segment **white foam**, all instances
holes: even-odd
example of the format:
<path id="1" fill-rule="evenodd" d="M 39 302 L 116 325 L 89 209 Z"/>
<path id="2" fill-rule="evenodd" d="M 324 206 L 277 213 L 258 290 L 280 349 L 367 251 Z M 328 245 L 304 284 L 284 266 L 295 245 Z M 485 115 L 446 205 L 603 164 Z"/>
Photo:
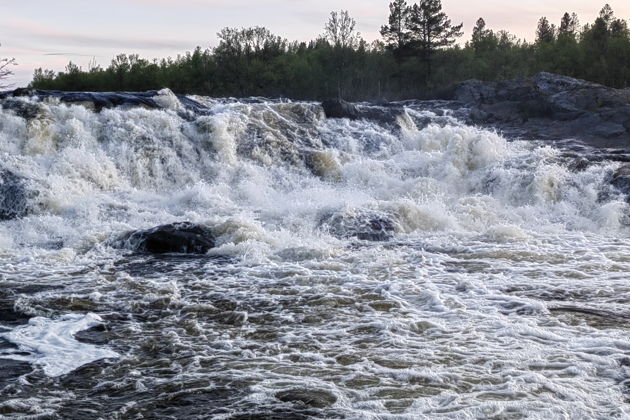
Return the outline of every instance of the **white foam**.
<path id="1" fill-rule="evenodd" d="M 54 377 L 66 374 L 86 364 L 97 360 L 109 358 L 119 358 L 119 354 L 106 348 L 77 341 L 73 336 L 77 333 L 102 323 L 102 319 L 96 314 L 89 313 L 85 315 L 68 315 L 55 319 L 40 317 L 31 318 L 27 325 L 20 326 L 0 336 L 13 343 L 19 347 L 19 352 L 28 352 L 33 354 L 27 355 L 17 354 L 13 351 L 5 351 L 0 353 L 0 357 L 31 362 L 40 367 L 46 375 Z"/>
<path id="2" fill-rule="evenodd" d="M 628 349 L 610 340 L 625 333 L 618 328 L 598 329 L 581 321 L 563 323 L 549 308 L 554 299 L 591 298 L 604 307 L 628 294 L 623 282 L 628 271 L 628 203 L 613 192 L 606 198 L 607 177 L 619 164 L 601 161 L 580 172 L 571 171 L 557 149 L 524 142 L 508 142 L 495 132 L 464 126 L 452 117 L 410 110 L 399 122 L 400 131 L 371 122 L 323 119 L 320 108 L 312 104 L 240 103 L 199 98 L 212 108 L 210 114 L 191 121 L 180 118 L 178 99 L 167 92 L 162 95 L 163 110 L 109 109 L 96 113 L 84 107 L 47 102 L 39 124 L 0 110 L 0 149 L 5 167 L 29 178 L 29 186 L 37 192 L 32 214 L 22 219 L 0 223 L 0 274 L 14 277 L 35 267 L 45 273 L 58 266 L 61 272 L 93 273 L 97 263 L 107 268 L 122 255 L 107 240 L 123 232 L 186 220 L 210 226 L 218 244 L 209 255 L 234 256 L 211 291 L 252 305 L 284 321 L 270 324 L 283 338 L 261 344 L 228 334 L 190 346 L 201 353 L 227 351 L 221 357 L 244 364 L 261 356 L 282 375 L 262 373 L 261 400 L 272 394 L 274 384 L 292 376 L 286 344 L 307 337 L 309 346 L 316 342 L 313 359 L 328 358 L 321 375 L 368 376 L 379 385 L 362 391 L 340 388 L 338 406 L 348 410 L 348 417 L 389 417 L 386 398 L 374 396 L 384 384 L 410 391 L 409 381 L 434 381 L 459 390 L 416 399 L 400 417 L 409 418 L 436 415 L 470 417 L 517 414 L 540 408 L 539 418 L 603 413 L 603 407 L 618 406 L 623 394 L 614 387 L 615 365 Z M 62 374 L 97 358 L 118 356 L 110 350 L 77 342 L 71 335 L 99 320 L 92 315 L 55 319 L 37 318 L 7 334 L 31 355 L 22 359 L 40 364 L 49 375 Z M 176 304 L 191 308 L 189 284 L 210 281 L 196 272 L 177 285 L 179 271 L 143 284 L 144 278 L 120 272 L 85 294 L 103 305 L 132 305 L 162 294 L 159 284 L 167 284 Z M 356 243 L 356 238 L 336 237 L 319 224 L 327 213 L 352 217 L 364 211 L 393 218 L 394 240 L 381 244 Z M 341 346 L 365 359 L 336 371 L 334 356 Z M 530 361 L 553 368 L 558 358 L 567 366 L 563 376 L 530 368 Z M 207 316 L 189 326 L 209 338 L 216 330 Z M 329 308 L 332 324 L 309 311 L 312 299 Z M 402 369 L 381 366 L 368 358 L 407 362 L 410 367 Z M 256 366 L 230 370 L 232 376 L 266 368 Z M 258 315 L 254 309 L 242 328 L 253 328 Z M 184 347 L 197 337 L 182 334 L 178 339 Z M 134 334 L 142 335 L 143 324 L 135 324 Z M 427 118 L 434 122 L 423 129 Z"/>

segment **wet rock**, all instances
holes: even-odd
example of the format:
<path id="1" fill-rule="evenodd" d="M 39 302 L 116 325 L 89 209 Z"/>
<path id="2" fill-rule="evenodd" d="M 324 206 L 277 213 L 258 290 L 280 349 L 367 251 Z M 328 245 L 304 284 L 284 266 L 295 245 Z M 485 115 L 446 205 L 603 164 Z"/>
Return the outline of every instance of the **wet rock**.
<path id="1" fill-rule="evenodd" d="M 404 108 L 399 106 L 392 106 L 388 105 L 386 106 L 381 106 L 377 107 L 371 106 L 363 106 L 359 108 L 359 118 L 384 124 L 393 125 L 397 123 L 399 117 L 405 114 Z"/>
<path id="2" fill-rule="evenodd" d="M 26 97 L 36 97 L 40 99 L 54 98 L 64 103 L 82 105 L 86 106 L 98 112 L 104 109 L 118 107 L 140 107 L 148 109 L 161 109 L 168 108 L 168 99 L 165 100 L 165 96 L 171 96 L 184 110 L 203 115 L 209 114 L 209 110 L 202 104 L 183 95 L 176 95 L 169 91 L 155 91 L 155 90 L 143 92 L 72 92 L 49 90 L 28 89 L 20 88 L 0 95 L 0 100 L 4 100 L 3 103 L 10 103 L 11 98 Z M 22 106 L 32 107 L 35 111 L 34 104 Z M 25 108 L 30 114 L 32 112 Z M 20 108 L 18 112 L 23 112 Z"/>
<path id="3" fill-rule="evenodd" d="M 3 285 L 3 290 L 0 290 L 0 325 L 7 327 L 12 327 L 28 323 L 30 316 L 15 309 L 16 292 L 7 285 Z"/>
<path id="4" fill-rule="evenodd" d="M 29 211 L 29 197 L 33 194 L 28 191 L 26 184 L 26 179 L 10 171 L 0 169 L 0 220 L 7 220 L 14 219 L 26 216 Z"/>
<path id="5" fill-rule="evenodd" d="M 323 390 L 305 389 L 292 389 L 290 390 L 282 391 L 275 394 L 276 398 L 284 402 L 294 402 L 301 403 L 308 406 L 316 408 L 325 408 L 330 406 L 336 402 L 337 398 L 332 393 Z"/>
<path id="6" fill-rule="evenodd" d="M 583 158 L 577 158 L 568 164 L 568 169 L 574 172 L 581 172 L 587 169 L 591 165 L 591 161 L 587 159 Z"/>
<path id="7" fill-rule="evenodd" d="M 80 331 L 75 334 L 75 339 L 80 342 L 89 344 L 100 345 L 107 344 L 110 340 L 110 334 L 107 328 L 104 324 L 100 324 L 86 330 Z"/>
<path id="8" fill-rule="evenodd" d="M 622 193 L 626 195 L 628 200 L 630 200 L 630 164 L 625 164 L 618 168 L 612 176 L 610 183 L 614 187 Z"/>
<path id="9" fill-rule="evenodd" d="M 399 116 L 404 114 L 405 110 L 402 106 L 398 106 L 386 104 L 370 105 L 366 105 L 358 106 L 339 99 L 330 99 L 322 102 L 322 107 L 327 118 L 344 118 L 352 120 L 362 119 L 392 125 L 396 123 Z"/>
<path id="10" fill-rule="evenodd" d="M 345 238 L 354 237 L 358 239 L 372 241 L 385 241 L 392 238 L 396 229 L 395 223 L 387 214 L 375 211 L 365 210 L 346 210 L 329 213 L 323 216 L 320 221 L 320 227 L 326 230 L 332 235 L 341 238 Z"/>
<path id="11" fill-rule="evenodd" d="M 127 233 L 112 244 L 115 246 L 130 249 L 135 251 L 156 254 L 173 253 L 196 254 L 204 254 L 209 250 L 215 246 L 215 242 L 214 237 L 210 229 L 204 226 L 187 222 L 183 222 L 159 226 L 151 229 L 135 231 Z"/>
<path id="12" fill-rule="evenodd" d="M 474 80 L 463 82 L 454 88 L 450 99 L 466 104 L 470 109 L 469 118 L 471 122 L 500 128 L 508 133 L 512 132 L 522 137 L 549 139 L 553 140 L 571 138 L 581 139 L 599 147 L 624 146 L 630 145 L 630 91 L 610 88 L 598 84 L 563 76 L 542 72 L 531 78 L 494 82 L 485 82 Z"/>
<path id="13" fill-rule="evenodd" d="M 13 111 L 14 114 L 22 118 L 29 120 L 38 118 L 44 115 L 49 116 L 42 104 L 23 100 L 14 98 L 8 98 L 0 103 L 3 110 L 8 110 Z"/>
<path id="14" fill-rule="evenodd" d="M 322 102 L 322 106 L 325 114 L 327 118 L 345 118 L 353 120 L 359 119 L 359 112 L 356 106 L 340 99 L 329 99 Z"/>

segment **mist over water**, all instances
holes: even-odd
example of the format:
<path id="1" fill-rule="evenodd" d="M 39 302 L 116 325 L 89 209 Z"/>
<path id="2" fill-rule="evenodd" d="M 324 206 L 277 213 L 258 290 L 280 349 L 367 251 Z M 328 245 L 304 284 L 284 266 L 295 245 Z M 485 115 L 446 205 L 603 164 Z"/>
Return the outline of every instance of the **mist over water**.
<path id="1" fill-rule="evenodd" d="M 0 359 L 20 361 L 31 367 L 17 380 L 0 382 L 0 414 L 10 417 L 49 418 L 298 418 L 627 418 L 630 380 L 630 283 L 629 207 L 624 196 L 610 186 L 609 178 L 620 163 L 604 160 L 577 170 L 566 149 L 533 141 L 508 141 L 498 133 L 465 125 L 459 116 L 432 103 L 408 103 L 393 124 L 362 120 L 327 119 L 318 103 L 194 98 L 210 110 L 196 115 L 165 89 L 156 100 L 164 109 L 116 108 L 96 112 L 89 104 L 67 105 L 51 99 L 15 98 L 33 111 L 27 118 L 10 109 L 0 109 L 0 167 L 27 179 L 29 215 L 0 223 L 0 302 L 31 318 L 28 322 L 0 321 Z M 184 220 L 209 227 L 217 245 L 203 256 L 148 256 L 112 246 L 123 233 Z"/>

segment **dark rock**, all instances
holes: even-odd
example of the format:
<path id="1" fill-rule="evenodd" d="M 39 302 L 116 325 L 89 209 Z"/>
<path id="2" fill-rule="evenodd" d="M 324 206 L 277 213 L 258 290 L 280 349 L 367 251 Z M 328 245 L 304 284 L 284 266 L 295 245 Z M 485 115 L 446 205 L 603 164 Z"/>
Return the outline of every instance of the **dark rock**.
<path id="1" fill-rule="evenodd" d="M 8 302 L 3 299 L 0 302 L 0 322 L 5 325 L 22 325 L 27 323 L 30 318 L 29 316 L 20 312 L 15 310 L 13 306 L 12 302 Z"/>
<path id="2" fill-rule="evenodd" d="M 630 164 L 625 164 L 618 168 L 612 176 L 610 183 L 614 187 L 627 196 L 627 200 L 630 200 Z"/>
<path id="3" fill-rule="evenodd" d="M 155 254 L 172 253 L 199 254 L 204 254 L 209 250 L 215 246 L 214 237 L 210 229 L 204 226 L 187 222 L 159 226 L 148 230 L 141 230 L 127 233 L 112 245 L 127 248 L 139 252 L 143 252 Z"/>
<path id="4" fill-rule="evenodd" d="M 591 165 L 591 161 L 587 159 L 583 158 L 577 158 L 568 164 L 568 169 L 574 172 L 581 172 L 587 169 Z"/>
<path id="5" fill-rule="evenodd" d="M 85 330 L 79 331 L 74 336 L 77 341 L 90 344 L 100 345 L 107 344 L 110 340 L 110 336 L 109 332 L 107 328 L 104 324 L 100 324 Z"/>
<path id="6" fill-rule="evenodd" d="M 359 114 L 359 118 L 384 124 L 388 124 L 392 125 L 396 124 L 398 117 L 404 114 L 405 112 L 404 108 L 399 106 L 384 106 L 379 107 L 369 106 L 362 106 L 358 108 Z"/>
<path id="7" fill-rule="evenodd" d="M 14 112 L 18 116 L 28 120 L 35 119 L 46 113 L 46 112 L 41 104 L 18 99 L 14 98 L 8 98 L 1 103 L 3 110 L 10 110 Z"/>
<path id="8" fill-rule="evenodd" d="M 362 119 L 387 124 L 395 124 L 399 116 L 405 113 L 404 107 L 400 106 L 388 104 L 362 105 L 355 105 L 339 99 L 330 99 L 322 102 L 322 107 L 327 118 L 346 118 L 352 120 Z"/>
<path id="9" fill-rule="evenodd" d="M 522 137 L 556 140 L 573 138 L 582 140 L 598 147 L 617 147 L 630 145 L 630 91 L 610 88 L 598 84 L 549 73 L 540 73 L 531 78 L 494 82 L 485 82 L 474 80 L 463 82 L 454 88 L 450 99 L 466 104 L 470 109 L 469 120 L 474 123 L 491 126 Z"/>
<path id="10" fill-rule="evenodd" d="M 322 390 L 304 389 L 291 389 L 293 390 L 282 391 L 275 394 L 276 398 L 284 402 L 294 402 L 301 403 L 308 406 L 316 408 L 325 408 L 330 406 L 336 402 L 337 400 L 336 396 L 327 391 Z"/>
<path id="11" fill-rule="evenodd" d="M 33 194 L 28 191 L 26 184 L 26 179 L 10 171 L 0 169 L 0 220 L 8 220 L 22 217 L 27 215 L 29 211 L 29 197 Z"/>
<path id="12" fill-rule="evenodd" d="M 321 218 L 320 222 L 320 226 L 332 235 L 341 238 L 349 238 L 353 237 L 361 240 L 376 241 L 385 241 L 391 239 L 395 232 L 395 222 L 386 214 L 374 211 L 364 210 L 355 210 L 353 211 L 344 211 L 328 213 Z"/>
<path id="13" fill-rule="evenodd" d="M 3 103 L 9 103 L 9 106 L 16 107 L 15 101 L 11 102 L 11 98 L 24 97 L 36 97 L 40 99 L 51 98 L 55 98 L 64 103 L 75 104 L 91 104 L 97 113 L 104 109 L 118 107 L 141 107 L 151 109 L 161 109 L 165 108 L 155 98 L 161 95 L 160 91 L 132 92 L 71 92 L 51 90 L 26 89 L 22 88 L 10 92 L 6 92 L 0 95 L 0 99 L 4 99 Z M 209 114 L 209 109 L 200 103 L 189 98 L 183 95 L 175 95 L 185 110 L 204 115 Z M 22 108 L 27 107 L 33 105 L 23 105 Z M 23 113 L 19 108 L 17 112 Z"/>
<path id="14" fill-rule="evenodd" d="M 488 113 L 482 110 L 477 108 L 472 108 L 469 117 L 473 123 L 485 123 L 490 121 L 490 117 Z"/>
<path id="15" fill-rule="evenodd" d="M 325 114 L 327 118 L 345 118 L 355 120 L 359 118 L 359 112 L 357 108 L 352 104 L 347 102 L 340 99 L 329 99 L 322 102 L 322 106 Z"/>

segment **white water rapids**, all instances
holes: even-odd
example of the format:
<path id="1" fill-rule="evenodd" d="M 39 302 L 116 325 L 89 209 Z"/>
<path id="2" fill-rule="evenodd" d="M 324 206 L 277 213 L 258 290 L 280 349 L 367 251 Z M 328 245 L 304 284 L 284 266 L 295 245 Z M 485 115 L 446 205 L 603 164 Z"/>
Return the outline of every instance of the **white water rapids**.
<path id="1" fill-rule="evenodd" d="M 36 318 L 26 325 L 0 327 L 0 335 L 16 348 L 0 350 L 0 358 L 31 361 L 36 371 L 7 386 L 0 383 L 0 415 L 89 418 L 92 410 L 108 418 L 285 418 L 316 417 L 394 419 L 431 418 L 630 418 L 630 282 L 629 205 L 606 181 L 619 162 L 602 161 L 577 172 L 560 149 L 530 141 L 508 142 L 497 133 L 465 125 L 450 113 L 408 106 L 394 125 L 326 118 L 317 103 L 245 102 L 196 98 L 212 111 L 185 119 L 178 99 L 165 90 L 158 99 L 165 109 L 115 108 L 96 112 L 87 105 L 67 105 L 54 100 L 16 99 L 38 109 L 33 118 L 0 108 L 0 167 L 28 179 L 30 214 L 0 223 L 0 286 L 8 291 L 15 309 Z M 155 258 L 113 248 L 110 242 L 124 232 L 187 220 L 211 228 L 217 244 L 205 257 Z M 87 316 L 102 319 L 109 334 L 105 343 L 87 343 L 55 335 L 56 330 L 78 332 L 75 324 Z M 362 241 L 350 233 L 366 214 L 392 221 L 395 230 L 385 241 Z M 333 228 L 321 222 L 332 213 L 345 222 Z M 81 363 L 60 363 L 79 351 Z M 54 324 L 47 335 L 32 329 Z"/>

